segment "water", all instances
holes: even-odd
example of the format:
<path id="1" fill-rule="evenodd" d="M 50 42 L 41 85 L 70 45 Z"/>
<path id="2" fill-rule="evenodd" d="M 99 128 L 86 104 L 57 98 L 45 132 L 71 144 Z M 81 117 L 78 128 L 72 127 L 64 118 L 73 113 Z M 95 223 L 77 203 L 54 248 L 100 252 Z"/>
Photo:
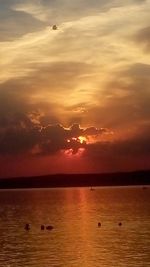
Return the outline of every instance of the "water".
<path id="1" fill-rule="evenodd" d="M 111 188 L 97 188 L 93 192 L 87 188 L 83 188 L 23 190 L 10 190 L 0 191 L 0 266 L 6 267 L 92 267 L 117 267 L 115 266 L 124 267 L 130 266 L 143 267 L 150 266 L 150 188 L 144 191 L 142 187 L 127 187 L 123 188 L 119 187 Z M 41 231 L 40 226 L 42 224 L 55 226 L 52 231 Z M 25 223 L 31 223 L 31 231 L 25 231 L 24 228 Z M 101 227 L 96 226 L 101 221 Z M 122 226 L 117 225 L 122 221 Z"/>

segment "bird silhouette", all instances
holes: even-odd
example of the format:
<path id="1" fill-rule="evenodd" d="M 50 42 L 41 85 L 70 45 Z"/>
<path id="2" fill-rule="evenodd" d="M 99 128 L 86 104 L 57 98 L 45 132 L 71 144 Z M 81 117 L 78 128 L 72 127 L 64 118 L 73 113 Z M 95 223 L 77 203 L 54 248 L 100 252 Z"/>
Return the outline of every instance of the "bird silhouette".
<path id="1" fill-rule="evenodd" d="M 57 30 L 58 29 L 57 25 L 53 25 L 52 28 L 52 30 Z"/>

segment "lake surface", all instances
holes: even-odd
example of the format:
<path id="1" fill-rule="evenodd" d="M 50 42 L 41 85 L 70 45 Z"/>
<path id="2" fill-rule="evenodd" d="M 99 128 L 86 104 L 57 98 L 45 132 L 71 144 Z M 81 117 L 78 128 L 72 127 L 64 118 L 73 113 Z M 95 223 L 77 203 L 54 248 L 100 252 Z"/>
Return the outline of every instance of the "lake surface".
<path id="1" fill-rule="evenodd" d="M 109 187 L 105 188 L 96 188 L 93 191 L 88 188 L 45 189 L 19 190 L 0 190 L 0 266 L 6 267 L 91 267 L 131 267 L 145 267 L 150 266 L 150 187 L 144 190 L 142 187 Z M 41 224 L 49 225 L 53 225 L 54 229 L 50 231 L 40 229 Z M 23 226 L 27 223 L 31 223 L 31 231 L 26 231 Z M 101 222 L 101 227 L 98 228 L 98 222 Z M 117 225 L 122 221 L 122 226 Z"/>

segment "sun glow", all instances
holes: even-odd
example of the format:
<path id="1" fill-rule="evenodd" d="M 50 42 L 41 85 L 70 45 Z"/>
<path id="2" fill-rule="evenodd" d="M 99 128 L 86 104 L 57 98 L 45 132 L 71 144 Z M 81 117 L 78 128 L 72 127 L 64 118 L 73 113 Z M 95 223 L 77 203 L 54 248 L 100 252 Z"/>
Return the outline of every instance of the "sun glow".
<path id="1" fill-rule="evenodd" d="M 80 157 L 82 155 L 85 150 L 85 148 L 78 148 L 76 152 L 75 150 L 71 148 L 64 151 L 65 156 L 69 157 L 68 158 L 72 157 L 70 158 L 75 157 L 73 158 Z"/>
<path id="2" fill-rule="evenodd" d="M 69 148 L 65 150 L 64 153 L 67 157 L 73 157 L 71 156 L 76 157 L 81 156 L 85 150 L 85 146 L 87 139 L 87 138 L 83 136 L 78 136 L 80 137 L 73 137 L 69 139 L 67 139 L 68 147 Z"/>
<path id="3" fill-rule="evenodd" d="M 79 136 L 78 139 L 81 144 L 82 144 L 87 142 L 87 138 L 83 136 Z"/>
<path id="4" fill-rule="evenodd" d="M 85 144 L 87 142 L 87 138 L 83 136 L 78 136 L 80 137 L 72 137 L 71 139 L 67 139 L 67 143 L 76 142 L 81 144 Z"/>

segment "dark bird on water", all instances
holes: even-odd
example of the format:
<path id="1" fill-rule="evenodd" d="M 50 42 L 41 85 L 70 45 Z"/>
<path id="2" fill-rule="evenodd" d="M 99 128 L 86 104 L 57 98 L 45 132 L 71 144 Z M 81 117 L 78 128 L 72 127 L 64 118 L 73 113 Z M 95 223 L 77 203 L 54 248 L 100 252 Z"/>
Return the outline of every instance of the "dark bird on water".
<path id="1" fill-rule="evenodd" d="M 52 230 L 54 227 L 50 225 L 45 228 L 48 230 Z"/>
<path id="2" fill-rule="evenodd" d="M 122 223 L 120 222 L 117 224 L 120 226 L 122 226 Z"/>
<path id="3" fill-rule="evenodd" d="M 30 230 L 30 225 L 27 223 L 24 228 L 26 229 L 24 230 L 28 230 L 26 231 Z"/>
<path id="4" fill-rule="evenodd" d="M 45 226 L 43 225 L 41 225 L 41 230 L 44 230 L 45 228 Z"/>
<path id="5" fill-rule="evenodd" d="M 101 223 L 99 221 L 98 223 L 98 227 L 101 227 Z"/>
<path id="6" fill-rule="evenodd" d="M 146 190 L 148 188 L 145 186 L 143 186 L 143 190 Z"/>

